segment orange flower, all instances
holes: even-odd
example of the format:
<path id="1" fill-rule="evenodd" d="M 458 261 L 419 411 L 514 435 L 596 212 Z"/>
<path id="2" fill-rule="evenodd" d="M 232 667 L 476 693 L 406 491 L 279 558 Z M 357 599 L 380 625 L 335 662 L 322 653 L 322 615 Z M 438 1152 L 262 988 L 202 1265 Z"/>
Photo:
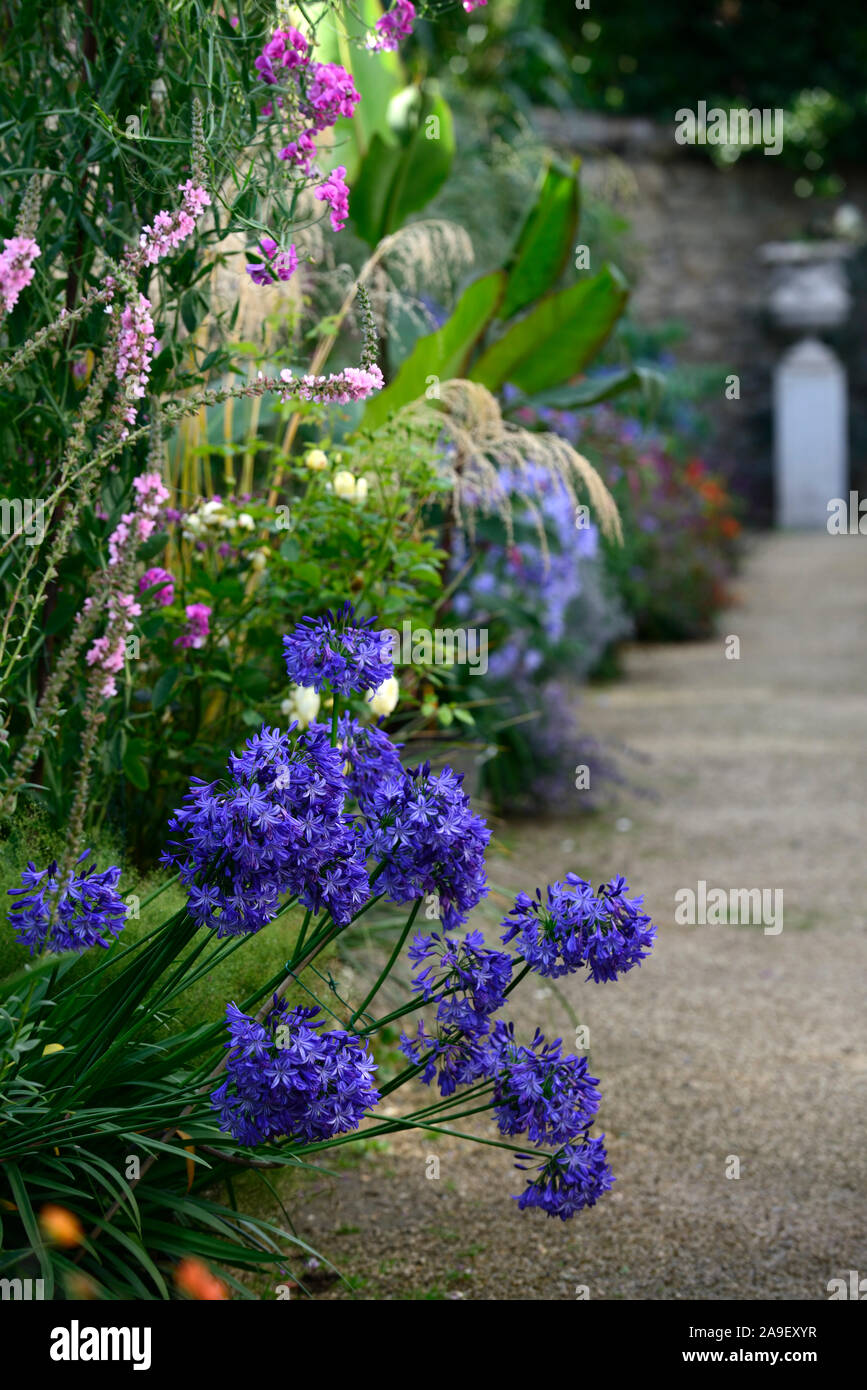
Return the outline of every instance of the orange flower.
<path id="1" fill-rule="evenodd" d="M 48 1204 L 41 1209 L 39 1220 L 43 1235 L 47 1241 L 65 1248 L 71 1248 L 81 1244 L 84 1239 L 84 1231 L 79 1218 L 66 1209 L 58 1205 Z"/>
<path id="2" fill-rule="evenodd" d="M 734 517 L 730 516 L 726 516 L 720 519 L 720 529 L 723 535 L 729 539 L 733 539 L 740 533 L 741 527 L 740 522 Z"/>
<path id="3" fill-rule="evenodd" d="M 227 1286 L 216 1277 L 203 1262 L 194 1257 L 184 1257 L 176 1268 L 174 1276 L 176 1287 L 190 1298 L 203 1301 L 225 1300 L 229 1298 Z"/>
<path id="4" fill-rule="evenodd" d="M 722 505 L 726 499 L 726 494 L 719 484 L 709 479 L 701 485 L 698 490 L 705 499 L 713 505 Z"/>
<path id="5" fill-rule="evenodd" d="M 93 1279 L 82 1271 L 72 1271 L 65 1276 L 65 1287 L 68 1297 L 75 1301 L 87 1301 L 101 1299 L 100 1289 Z"/>

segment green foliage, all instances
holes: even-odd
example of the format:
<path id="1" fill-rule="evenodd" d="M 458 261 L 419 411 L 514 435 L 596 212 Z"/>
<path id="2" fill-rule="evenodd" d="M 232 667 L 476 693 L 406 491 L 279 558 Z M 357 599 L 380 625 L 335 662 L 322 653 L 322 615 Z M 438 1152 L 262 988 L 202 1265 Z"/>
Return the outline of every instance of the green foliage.
<path id="1" fill-rule="evenodd" d="M 404 405 L 424 394 L 430 383 L 463 376 L 496 392 L 508 385 L 522 389 L 529 398 L 560 385 L 584 370 L 603 346 L 624 309 L 629 294 L 620 272 L 608 264 L 593 276 L 563 289 L 554 289 L 573 246 L 578 227 L 579 189 L 577 163 L 570 171 L 554 166 L 545 171 L 504 267 L 470 283 L 442 328 L 419 339 L 392 382 L 366 405 L 364 423 L 369 426 L 380 422 Z"/>
<path id="2" fill-rule="evenodd" d="M 425 206 L 437 192 L 448 176 L 454 153 L 454 131 L 449 107 L 430 83 L 423 88 L 409 87 L 393 96 L 388 108 L 388 125 L 391 138 L 387 139 L 378 131 L 374 132 L 353 185 L 351 217 L 358 234 L 372 247 L 403 225 L 411 215 Z"/>

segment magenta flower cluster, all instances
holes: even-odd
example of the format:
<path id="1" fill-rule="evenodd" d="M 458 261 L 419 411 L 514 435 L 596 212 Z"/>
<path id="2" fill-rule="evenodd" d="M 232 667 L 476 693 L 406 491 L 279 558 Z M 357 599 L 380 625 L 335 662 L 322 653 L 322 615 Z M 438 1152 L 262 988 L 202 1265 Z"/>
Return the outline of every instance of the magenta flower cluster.
<path id="1" fill-rule="evenodd" d="M 334 126 L 338 119 L 352 117 L 360 99 L 351 75 L 340 64 L 312 62 L 308 40 L 296 29 L 291 27 L 274 33 L 254 63 L 261 79 L 268 86 L 286 86 L 286 95 L 277 95 L 262 108 L 262 116 L 270 117 L 280 110 L 287 121 L 289 138 L 279 152 L 279 157 L 296 168 L 306 177 L 315 177 L 315 136 Z M 315 197 L 329 205 L 331 224 L 335 231 L 343 230 L 348 216 L 348 192 L 345 181 L 346 169 L 341 166 L 333 171 L 315 190 Z"/>
<path id="2" fill-rule="evenodd" d="M 326 202 L 330 209 L 330 218 L 332 229 L 336 232 L 343 230 L 349 213 L 349 195 L 346 183 L 346 166 L 338 166 L 331 172 L 326 180 L 314 191 L 314 196 L 317 200 Z"/>
<path id="3" fill-rule="evenodd" d="M 34 276 L 33 261 L 41 255 L 40 247 L 31 236 L 16 236 L 4 239 L 4 248 L 0 255 L 0 296 L 7 312 L 15 307 L 21 291 L 30 284 Z"/>
<path id="4" fill-rule="evenodd" d="M 291 278 L 298 266 L 298 257 L 294 243 L 285 251 L 280 250 L 277 242 L 269 237 L 264 237 L 258 242 L 264 260 L 248 263 L 246 267 L 247 273 L 255 284 L 261 286 L 272 284 L 275 279 L 285 282 Z"/>
<path id="5" fill-rule="evenodd" d="M 401 40 L 412 35 L 416 14 L 412 0 L 397 0 L 391 9 L 377 20 L 375 27 L 375 37 L 371 37 L 368 45 L 372 51 L 396 51 L 399 47 Z"/>
<path id="6" fill-rule="evenodd" d="M 174 645 L 186 649 L 201 649 L 205 644 L 210 632 L 210 618 L 213 610 L 210 606 L 200 603 L 186 605 L 185 612 L 187 623 L 185 631 L 174 640 Z"/>

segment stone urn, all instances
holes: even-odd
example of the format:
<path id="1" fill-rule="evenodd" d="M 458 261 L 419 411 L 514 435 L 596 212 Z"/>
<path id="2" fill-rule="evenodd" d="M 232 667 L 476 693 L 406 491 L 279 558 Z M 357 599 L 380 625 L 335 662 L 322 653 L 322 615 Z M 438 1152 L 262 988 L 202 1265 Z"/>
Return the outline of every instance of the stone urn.
<path id="1" fill-rule="evenodd" d="M 771 272 L 767 306 L 777 328 L 797 338 L 780 359 L 774 374 L 774 464 L 776 521 L 783 528 L 826 528 L 831 500 L 845 496 L 848 488 L 847 391 L 845 368 L 819 335 L 842 326 L 848 316 L 852 301 L 848 286 L 845 262 L 853 249 L 850 243 L 829 240 L 812 242 L 769 243 L 761 248 L 760 256 Z"/>

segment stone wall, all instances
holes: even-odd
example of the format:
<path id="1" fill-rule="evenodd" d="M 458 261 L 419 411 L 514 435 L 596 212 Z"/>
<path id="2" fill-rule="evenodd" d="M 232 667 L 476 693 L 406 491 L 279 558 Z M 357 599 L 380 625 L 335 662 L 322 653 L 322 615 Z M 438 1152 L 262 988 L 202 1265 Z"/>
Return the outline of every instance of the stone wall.
<path id="1" fill-rule="evenodd" d="M 757 250 L 763 243 L 800 237 L 817 228 L 816 218 L 829 217 L 834 206 L 800 198 L 793 191 L 795 175 L 776 158 L 756 154 L 720 171 L 705 154 L 675 144 L 672 132 L 642 120 L 541 112 L 537 121 L 547 142 L 565 154 L 582 154 L 584 187 L 610 197 L 611 186 L 626 186 L 618 204 L 631 225 L 630 250 L 634 285 L 631 310 L 637 322 L 652 325 L 679 319 L 688 329 L 688 337 L 676 351 L 683 361 L 720 366 L 719 395 L 704 407 L 715 425 L 714 457 L 729 467 L 738 488 L 748 497 L 751 519 L 759 525 L 770 519 L 772 504 L 772 444 L 771 389 L 773 367 L 788 342 L 769 323 L 764 303 L 770 282 Z M 867 260 L 862 251 L 849 263 L 855 303 L 847 328 L 827 338 L 848 368 L 850 386 L 852 484 L 867 493 Z M 867 169 L 847 171 L 845 192 L 839 201 L 854 204 L 867 218 Z M 740 377 L 740 400 L 726 400 L 723 392 L 728 372 Z M 626 180 L 611 180 L 612 163 L 629 173 Z"/>

